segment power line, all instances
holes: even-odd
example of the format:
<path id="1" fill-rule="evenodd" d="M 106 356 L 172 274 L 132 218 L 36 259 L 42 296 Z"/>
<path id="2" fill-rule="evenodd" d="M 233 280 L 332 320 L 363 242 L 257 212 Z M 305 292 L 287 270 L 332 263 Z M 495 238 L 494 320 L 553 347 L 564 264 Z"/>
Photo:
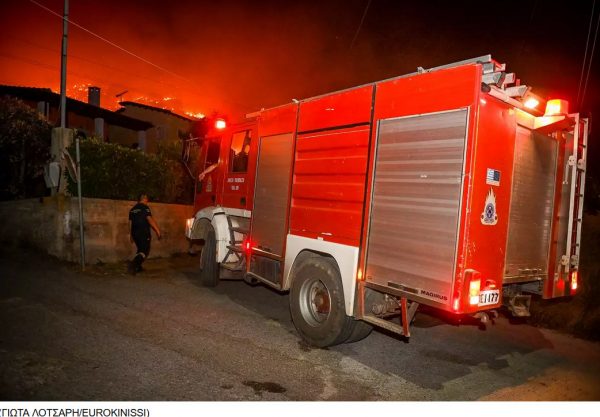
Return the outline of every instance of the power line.
<path id="1" fill-rule="evenodd" d="M 193 81 L 178 74 L 152 62 L 103 37 L 71 20 L 67 18 L 67 21 L 76 27 L 93 36 L 128 54 L 160 70 L 170 74 L 193 85 Z M 45 6 L 34 0 L 28 0 L 34 4 L 55 16 L 59 17 L 62 21 L 64 19 L 62 15 Z M 222 100 L 236 106 L 236 107 L 251 108 L 246 104 L 229 99 L 223 97 Z M 371 0 L 369 0 L 370 5 Z M 366 9 L 365 14 L 366 16 Z"/>
<path id="2" fill-rule="evenodd" d="M 112 80 L 95 75 L 93 80 L 90 75 L 71 70 L 69 70 L 70 74 L 74 75 L 89 84 L 96 84 L 100 81 L 101 85 L 117 90 L 121 90 L 128 87 L 124 84 L 116 83 Z M 59 70 L 60 66 L 45 63 L 28 57 L 18 56 L 10 53 L 0 52 L 0 59 L 8 59 L 20 61 L 32 66 L 43 68 L 44 70 L 53 72 Z M 236 106 L 246 109 L 246 111 L 251 110 L 255 107 L 243 103 L 222 97 L 223 101 Z M 200 94 L 189 91 L 186 92 L 200 98 L 202 97 Z M 171 84 L 172 88 L 178 89 L 182 88 Z M 166 85 L 164 86 L 170 86 L 162 81 L 159 82 Z M 140 78 L 145 78 L 153 80 L 147 77 L 140 76 Z M 85 58 L 75 57 L 79 59 L 86 60 Z M 150 94 L 155 96 L 158 94 Z M 135 89 L 140 90 L 140 88 Z"/>
<path id="3" fill-rule="evenodd" d="M 590 15 L 590 19 L 587 37 L 586 42 L 584 57 L 582 65 L 581 73 L 579 83 L 577 95 L 576 104 L 579 111 L 580 100 L 580 96 L 585 70 L 587 59 L 588 52 L 589 48 L 589 44 L 592 27 L 595 7 L 596 0 L 594 0 L 592 4 L 592 10 Z"/>
<path id="4" fill-rule="evenodd" d="M 588 64 L 587 72 L 581 99 L 581 106 L 583 106 L 585 99 L 589 77 L 591 71 L 591 67 L 595 50 L 596 43 L 599 29 L 600 25 L 600 13 L 599 13 L 597 18 L 597 22 L 594 37 L 594 41 L 592 47 Z"/>
<path id="5" fill-rule="evenodd" d="M 192 83 L 192 81 L 176 73 L 169 70 L 146 59 L 109 40 L 94 32 L 84 27 L 69 19 L 66 19 L 69 23 L 91 35 L 126 53 L 156 68 L 188 82 Z M 63 16 L 61 14 L 57 13 L 45 6 L 41 4 L 34 0 L 28 0 L 32 3 L 63 20 Z"/>
<path id="6" fill-rule="evenodd" d="M 24 57 L 22 57 L 8 53 L 0 52 L 0 56 L 10 59 L 14 60 L 18 60 L 37 67 L 43 68 L 50 71 L 56 71 L 59 67 L 55 65 L 46 64 L 39 61 Z"/>
<path id="7" fill-rule="evenodd" d="M 161 84 L 166 87 L 176 89 L 183 88 L 176 85 L 158 78 L 154 78 L 137 73 L 130 72 L 113 66 L 107 65 L 106 63 L 100 62 L 70 53 L 69 56 L 70 59 L 75 59 L 106 68 L 112 71 L 120 72 L 120 73 L 137 78 L 145 79 L 154 83 Z M 57 50 L 30 41 L 11 35 L 7 35 L 7 38 L 20 42 L 35 48 L 55 53 Z M 187 90 L 187 92 L 201 98 L 202 96 L 195 92 Z M 122 84 L 120 88 L 125 88 Z"/>
<path id="8" fill-rule="evenodd" d="M 365 8 L 358 27 L 352 40 L 350 47 L 350 49 L 352 49 L 358 36 L 361 29 L 366 16 L 372 0 L 368 0 L 367 4 Z"/>
<path id="9" fill-rule="evenodd" d="M 55 71 L 60 69 L 60 66 L 56 65 L 49 64 L 36 60 L 26 57 L 16 55 L 9 53 L 0 52 L 0 57 L 21 61 L 27 64 L 37 67 L 43 68 L 49 71 Z M 103 84 L 108 86 L 117 90 L 125 87 L 123 84 L 115 83 L 104 78 L 94 77 L 96 81 L 100 80 Z M 74 75 L 88 82 L 95 81 L 90 78 L 89 74 L 85 74 L 70 70 L 69 72 Z"/>

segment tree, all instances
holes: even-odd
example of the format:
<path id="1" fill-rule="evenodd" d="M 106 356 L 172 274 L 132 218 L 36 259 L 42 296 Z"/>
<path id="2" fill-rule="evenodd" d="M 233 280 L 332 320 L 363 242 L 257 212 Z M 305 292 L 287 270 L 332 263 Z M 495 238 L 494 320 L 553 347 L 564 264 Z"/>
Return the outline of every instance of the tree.
<path id="1" fill-rule="evenodd" d="M 38 196 L 43 195 L 45 191 L 43 180 L 44 165 L 50 160 L 51 131 L 52 127 L 43 117 L 20 100 L 6 96 L 0 98 L 0 200 L 5 200 Z"/>

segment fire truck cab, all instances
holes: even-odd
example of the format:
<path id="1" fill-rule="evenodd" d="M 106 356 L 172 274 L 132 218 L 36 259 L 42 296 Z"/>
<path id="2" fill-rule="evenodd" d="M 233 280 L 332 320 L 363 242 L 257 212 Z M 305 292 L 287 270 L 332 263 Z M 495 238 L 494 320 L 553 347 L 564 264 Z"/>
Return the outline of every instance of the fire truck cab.
<path id="1" fill-rule="evenodd" d="M 290 314 L 299 333 L 309 344 L 322 347 L 366 338 L 374 325 L 408 337 L 410 323 L 421 303 L 458 316 L 473 316 L 486 323 L 503 304 L 515 315 L 528 315 L 531 293 L 551 298 L 571 295 L 576 291 L 589 120 L 569 111 L 564 100 L 545 100 L 535 95 L 501 64 L 488 55 L 340 91 L 259 111 L 240 124 L 213 132 L 202 142 L 194 218 L 187 220 L 186 237 L 204 242 L 201 259 L 201 281 L 211 287 L 221 279 L 238 278 L 290 292 Z"/>

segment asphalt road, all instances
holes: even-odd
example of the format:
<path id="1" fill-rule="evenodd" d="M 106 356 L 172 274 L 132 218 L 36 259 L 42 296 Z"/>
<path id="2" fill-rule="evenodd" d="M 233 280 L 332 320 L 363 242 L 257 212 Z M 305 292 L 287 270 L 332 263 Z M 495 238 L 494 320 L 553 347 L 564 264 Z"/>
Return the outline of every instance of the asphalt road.
<path id="1" fill-rule="evenodd" d="M 38 254 L 9 251 L 0 254 L 0 400 L 463 400 L 486 399 L 513 400 L 600 400 L 600 345 L 522 323 L 511 323 L 503 317 L 484 332 L 473 325 L 455 326 L 428 314 L 418 314 L 409 341 L 376 331 L 364 341 L 323 350 L 310 348 L 300 341 L 290 320 L 287 297 L 260 285 L 252 287 L 242 282 L 223 282 L 215 289 L 202 288 L 198 283 L 196 265 L 199 259 L 187 257 L 147 261 L 147 271 L 134 277 L 126 275 L 124 265 L 95 266 L 82 273 L 75 267 Z"/>

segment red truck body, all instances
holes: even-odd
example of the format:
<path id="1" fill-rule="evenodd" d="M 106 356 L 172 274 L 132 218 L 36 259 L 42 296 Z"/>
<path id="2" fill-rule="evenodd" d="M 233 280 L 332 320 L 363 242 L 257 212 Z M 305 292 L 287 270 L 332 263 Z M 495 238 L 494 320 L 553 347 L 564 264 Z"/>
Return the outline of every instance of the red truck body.
<path id="1" fill-rule="evenodd" d="M 290 290 L 292 316 L 301 335 L 311 343 L 321 346 L 355 340 L 369 331 L 366 322 L 409 336 L 409 323 L 420 303 L 459 315 L 472 315 L 484 321 L 503 304 L 516 315 L 526 315 L 531 292 L 549 298 L 570 295 L 576 290 L 585 169 L 585 150 L 589 121 L 567 111 L 566 102 L 554 100 L 545 103 L 489 56 L 469 60 L 299 101 L 255 113 L 247 122 L 214 133 L 202 144 L 201 165 L 213 169 L 199 180 L 196 201 L 198 212 L 186 232 L 189 239 L 206 239 L 210 230 L 214 231 L 214 249 L 203 260 L 204 283 L 215 284 L 219 271 L 235 271 L 246 280 L 257 280 L 283 291 Z M 538 107 L 527 108 L 531 98 L 538 100 Z M 336 319 L 342 305 L 345 320 Z M 330 323 L 337 320 L 342 323 L 343 331 Z M 325 333 L 339 332 L 338 338 L 321 335 Z"/>

